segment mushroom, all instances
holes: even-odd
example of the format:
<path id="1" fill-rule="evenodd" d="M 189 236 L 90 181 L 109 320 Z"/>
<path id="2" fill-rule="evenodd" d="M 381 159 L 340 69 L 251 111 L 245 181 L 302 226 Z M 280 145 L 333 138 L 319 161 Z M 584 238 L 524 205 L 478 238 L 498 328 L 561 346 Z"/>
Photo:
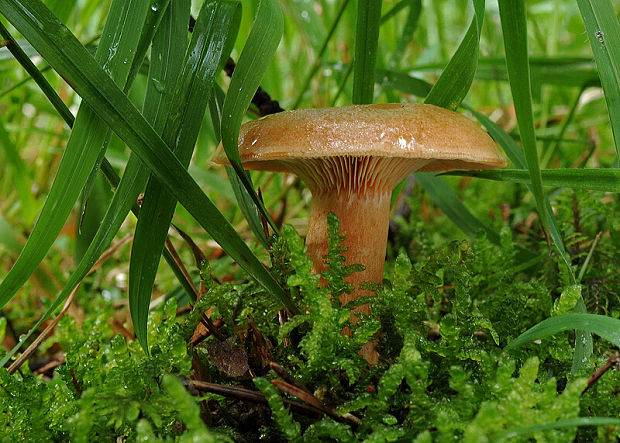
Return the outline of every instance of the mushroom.
<path id="1" fill-rule="evenodd" d="M 243 125 L 239 135 L 239 155 L 246 169 L 292 172 L 301 178 L 309 188 L 313 196 L 306 240 L 307 252 L 313 263 L 313 272 L 320 273 L 327 268 L 322 258 L 328 253 L 326 215 L 331 211 L 339 218 L 341 231 L 345 233 L 346 264 L 361 263 L 366 269 L 348 276 L 347 281 L 355 287 L 353 293 L 341 295 L 340 300 L 343 305 L 362 296 L 373 295 L 371 291 L 359 289 L 360 282 L 382 282 L 389 222 L 391 193 L 395 186 L 413 171 L 441 171 L 457 169 L 492 169 L 506 166 L 506 161 L 493 140 L 477 125 L 462 115 L 433 105 L 393 103 L 389 104 L 357 105 L 335 108 L 294 110 L 270 115 Z M 216 163 L 229 164 L 221 145 L 213 158 Z M 358 307 L 357 312 L 370 313 L 368 305 Z"/>

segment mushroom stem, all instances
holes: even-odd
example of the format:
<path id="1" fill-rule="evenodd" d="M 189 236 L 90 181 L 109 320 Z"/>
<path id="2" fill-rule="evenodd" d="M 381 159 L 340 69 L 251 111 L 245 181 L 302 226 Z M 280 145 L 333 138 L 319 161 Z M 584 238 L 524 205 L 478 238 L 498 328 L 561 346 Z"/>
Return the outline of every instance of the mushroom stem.
<path id="1" fill-rule="evenodd" d="M 340 301 L 344 305 L 363 296 L 373 296 L 374 292 L 358 288 L 361 282 L 381 283 L 383 274 L 389 222 L 390 192 L 385 189 L 367 189 L 363 191 L 327 190 L 323 189 L 318 191 L 313 190 L 313 197 L 306 241 L 309 256 L 313 262 L 313 272 L 320 273 L 328 268 L 323 258 L 328 253 L 327 214 L 332 211 L 340 220 L 340 232 L 345 235 L 344 246 L 348 249 L 344 254 L 347 265 L 358 264 L 365 265 L 365 270 L 354 273 L 344 280 L 354 285 L 354 292 L 340 296 Z M 364 305 L 354 310 L 361 313 L 370 313 L 369 305 Z"/>

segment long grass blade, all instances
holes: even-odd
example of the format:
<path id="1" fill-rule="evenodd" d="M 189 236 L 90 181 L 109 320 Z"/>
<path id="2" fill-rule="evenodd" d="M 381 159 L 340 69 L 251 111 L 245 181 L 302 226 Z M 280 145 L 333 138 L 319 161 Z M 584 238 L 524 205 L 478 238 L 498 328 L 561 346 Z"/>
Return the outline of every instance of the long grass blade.
<path id="1" fill-rule="evenodd" d="M 454 191 L 446 181 L 438 177 L 428 173 L 417 173 L 416 178 L 434 203 L 443 210 L 446 215 L 469 237 L 474 238 L 479 231 L 484 231 L 490 241 L 496 244 L 500 244 L 500 239 L 499 234 L 487 226 L 471 213 L 463 203 L 459 199 Z"/>
<path id="2" fill-rule="evenodd" d="M 273 296 L 294 312 L 296 308 L 271 275 L 252 253 L 227 221 L 203 192 L 163 141 L 122 92 L 104 72 L 88 52 L 72 34 L 58 22 L 38 0 L 25 0 L 18 4 L 15 0 L 0 0 L 0 11 L 46 58 L 98 114 L 129 146 L 158 178 L 172 190 L 177 199 L 230 255 L 244 269 Z M 51 34 L 56 38 L 50 39 L 46 37 Z M 30 7 L 24 9 L 23 4 Z"/>
<path id="3" fill-rule="evenodd" d="M 90 106 L 81 106 L 75 124 L 55 178 L 37 222 L 23 250 L 11 270 L 0 285 L 0 307 L 11 298 L 37 267 L 51 246 L 70 213 L 73 206 L 97 159 L 108 130 L 106 124 L 100 120 Z M 100 69 L 102 68 L 118 82 L 122 84 L 126 81 L 139 37 L 135 29 L 141 29 L 149 6 L 148 0 L 136 0 L 126 1 L 116 0 L 112 4 L 101 41 L 95 57 Z M 29 16 L 28 19 L 41 33 L 39 40 L 54 41 L 54 36 L 46 32 L 45 23 Z M 0 9 L 11 22 L 11 14 L 7 14 L 6 10 L 11 7 L 12 1 L 4 2 L 0 3 Z M 32 12 L 32 8 L 28 9 L 29 2 L 24 2 L 16 7 L 27 14 Z M 59 24 L 55 16 L 46 9 L 51 20 Z"/>
<path id="4" fill-rule="evenodd" d="M 373 102 L 374 98 L 375 68 L 377 57 L 378 40 L 381 21 L 381 14 L 382 0 L 358 0 L 355 49 L 353 75 L 353 89 L 352 102 L 355 104 L 369 104 Z"/>
<path id="5" fill-rule="evenodd" d="M 187 47 L 187 26 L 190 16 L 190 5 L 188 1 L 182 0 L 171 4 L 167 9 L 152 42 L 151 59 L 147 89 L 144 102 L 144 116 L 161 135 L 164 131 L 165 123 L 173 110 L 173 97 L 184 60 Z M 163 220 L 156 230 L 149 223 L 159 223 L 158 203 L 157 198 L 162 195 L 161 186 L 154 177 L 150 177 L 144 196 L 134 236 L 130 261 L 128 291 L 130 312 L 136 336 L 143 349 L 148 353 L 147 330 L 147 322 L 152 289 L 164 243 L 171 220 Z M 159 238 L 163 227 L 163 238 Z M 184 106 L 177 102 L 175 106 Z"/>
<path id="6" fill-rule="evenodd" d="M 597 65 L 608 108 L 608 112 L 616 147 L 616 159 L 614 164 L 616 168 L 620 166 L 620 25 L 610 0 L 576 0 L 585 25 L 587 34 Z"/>
<path id="7" fill-rule="evenodd" d="M 283 16 L 278 2 L 274 0 L 261 0 L 253 25 L 245 45 L 240 55 L 232 77 L 222 110 L 221 132 L 222 144 L 228 158 L 239 179 L 245 187 L 249 196 L 276 233 L 277 228 L 270 215 L 256 194 L 249 174 L 243 168 L 238 151 L 238 135 L 243 118 L 259 85 L 271 59 L 277 48 L 283 32 Z"/>
<path id="8" fill-rule="evenodd" d="M 32 192 L 32 183 L 31 178 L 25 163 L 21 157 L 18 149 L 13 142 L 0 120 L 0 149 L 4 151 L 6 162 L 4 169 L 5 173 L 10 172 L 21 206 L 21 212 L 23 219 L 26 223 L 32 223 L 36 214 L 36 204 Z"/>
<path id="9" fill-rule="evenodd" d="M 541 171 L 544 186 L 563 187 L 611 192 L 620 192 L 620 170 L 616 169 L 546 169 Z M 531 178 L 528 170 L 511 169 L 482 171 L 451 171 L 445 175 L 471 176 L 490 180 L 531 184 Z"/>
<path id="10" fill-rule="evenodd" d="M 456 108 L 460 104 L 470 87 L 476 70 L 480 32 L 484 15 L 485 4 L 484 0 L 474 0 L 474 16 L 467 32 L 459 47 L 439 78 L 426 97 L 424 102 L 450 108 Z M 490 241 L 499 245 L 499 235 L 483 223 L 465 207 L 447 183 L 441 178 L 429 174 L 417 173 L 416 178 L 435 203 L 463 232 L 472 238 L 480 230 L 485 231 Z M 420 82 L 415 82 L 416 87 L 422 92 L 429 87 Z"/>
<path id="11" fill-rule="evenodd" d="M 260 213 L 258 208 L 248 191 L 233 168 L 227 166 L 225 167 L 228 179 L 227 185 L 233 190 L 233 196 L 256 238 L 259 240 L 265 249 L 269 247 L 263 226 L 260 219 Z M 216 85 L 209 101 L 209 107 L 210 115 L 215 134 L 215 138 L 219 143 L 221 140 L 221 127 L 223 106 L 225 99 L 225 94 L 218 84 Z"/>
<path id="12" fill-rule="evenodd" d="M 148 49 L 150 46 L 153 38 L 170 0 L 151 0 L 151 5 L 147 14 L 136 50 L 136 54 L 130 69 L 124 89 L 124 93 L 128 93 L 141 67 Z M 110 166 L 105 156 L 106 151 L 112 137 L 112 132 L 108 130 L 108 134 L 96 162 L 86 183 L 83 188 L 81 197 L 82 205 L 82 215 L 84 217 L 87 204 L 94 181 L 98 174 L 101 167 L 108 180 L 112 182 L 109 172 Z"/>
<path id="13" fill-rule="evenodd" d="M 563 260 L 572 284 L 576 284 L 576 279 L 570 258 L 566 251 L 550 205 L 544 194 L 537 150 L 533 117 L 531 87 L 527 43 L 527 27 L 525 5 L 524 0 L 499 0 L 499 7 L 506 54 L 506 64 L 523 147 L 530 176 L 530 184 L 543 225 L 548 229 L 551 237 L 556 248 Z M 573 362 L 573 371 L 577 370 L 592 352 L 592 336 L 578 331 Z M 580 299 L 575 308 L 579 312 L 586 312 L 584 301 Z"/>
<path id="14" fill-rule="evenodd" d="M 477 67 L 480 35 L 484 16 L 485 6 L 485 0 L 473 0 L 474 8 L 475 9 L 471 24 L 463 39 L 452 58 L 431 90 L 426 98 L 424 102 L 456 110 L 469 90 L 473 81 Z"/>
<path id="15" fill-rule="evenodd" d="M 533 57 L 529 58 L 532 85 L 537 85 L 546 84 L 550 85 L 583 87 L 581 86 L 596 86 L 600 85 L 600 80 L 595 65 L 590 58 L 580 57 L 554 57 L 547 56 L 543 57 Z M 494 57 L 488 57 L 486 58 L 480 58 L 476 78 L 480 79 L 496 81 L 508 81 L 508 75 L 504 58 Z"/>
<path id="16" fill-rule="evenodd" d="M 557 333 L 568 330 L 577 329 L 598 335 L 611 343 L 616 347 L 620 347 L 620 319 L 610 317 L 602 315 L 578 313 L 570 313 L 549 318 L 539 323 L 522 334 L 507 345 L 506 350 L 514 349 L 532 341 L 538 340 Z"/>
<path id="17" fill-rule="evenodd" d="M 213 86 L 214 78 L 219 68 L 227 58 L 235 39 L 240 21 L 240 4 L 236 2 L 204 2 L 194 28 L 191 41 L 179 80 L 179 85 L 172 101 L 171 114 L 164 131 L 163 138 L 170 146 L 175 146 L 175 154 L 185 168 L 188 168 L 203 117 Z M 151 177 L 145 193 L 135 234 L 130 266 L 129 296 L 131 313 L 137 338 L 145 350 L 148 350 L 147 337 L 147 326 L 148 312 L 153 285 L 160 257 L 177 202 L 173 195 L 155 177 Z M 185 27 L 189 20 L 189 2 L 176 2 L 171 5 L 170 12 L 183 8 L 171 24 L 170 37 L 172 47 L 186 47 Z M 162 28 L 166 33 L 169 28 Z"/>

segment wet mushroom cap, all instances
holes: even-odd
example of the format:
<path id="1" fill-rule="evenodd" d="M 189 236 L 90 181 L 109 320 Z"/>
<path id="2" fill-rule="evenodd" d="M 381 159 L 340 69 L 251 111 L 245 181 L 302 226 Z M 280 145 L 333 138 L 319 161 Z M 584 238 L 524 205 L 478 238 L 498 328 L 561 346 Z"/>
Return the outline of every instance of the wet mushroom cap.
<path id="1" fill-rule="evenodd" d="M 399 181 L 415 171 L 441 171 L 457 169 L 493 169 L 505 166 L 506 162 L 494 141 L 476 124 L 460 114 L 433 105 L 419 104 L 377 104 L 373 105 L 357 105 L 338 108 L 312 109 L 280 112 L 245 124 L 241 128 L 238 141 L 241 161 L 247 169 L 293 172 L 306 183 L 313 195 L 306 239 L 307 253 L 313 264 L 313 273 L 320 274 L 328 267 L 324 259 L 328 251 L 327 214 L 333 212 L 340 221 L 340 231 L 345 233 L 344 241 L 346 264 L 364 264 L 364 270 L 350 275 L 344 280 L 353 286 L 353 292 L 341 294 L 338 299 L 344 305 L 360 297 L 373 296 L 373 292 L 362 288 L 362 282 L 382 283 L 390 212 L 391 192 Z M 371 364 L 377 364 L 378 356 L 371 341 L 359 353 Z M 213 158 L 216 163 L 229 164 L 221 145 Z M 367 303 L 353 309 L 359 313 L 370 313 L 370 307 Z M 352 322 L 356 318 L 352 311 Z"/>
<path id="2" fill-rule="evenodd" d="M 356 105 L 337 108 L 309 109 L 280 112 L 243 124 L 239 136 L 239 152 L 242 162 L 247 169 L 294 172 L 306 180 L 326 169 L 346 170 L 354 167 L 365 180 L 372 179 L 376 168 L 393 172 L 393 181 L 398 181 L 411 172 L 418 171 L 427 172 L 460 169 L 493 169 L 506 166 L 506 161 L 493 140 L 476 124 L 462 115 L 436 106 L 425 104 L 394 104 Z M 213 159 L 215 163 L 229 164 L 221 145 Z M 322 160 L 327 159 L 346 159 L 358 166 L 342 164 L 343 160 L 327 164 L 323 161 L 308 161 L 309 159 Z M 329 171 L 327 181 L 341 181 Z M 321 187 L 329 183 L 307 183 Z M 366 163 L 375 163 L 375 167 L 359 165 Z"/>

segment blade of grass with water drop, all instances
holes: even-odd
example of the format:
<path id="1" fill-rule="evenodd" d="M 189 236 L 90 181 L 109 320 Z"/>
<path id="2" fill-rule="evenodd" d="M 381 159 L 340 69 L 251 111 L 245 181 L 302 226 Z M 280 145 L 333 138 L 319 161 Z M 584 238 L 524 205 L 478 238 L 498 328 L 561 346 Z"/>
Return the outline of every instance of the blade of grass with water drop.
<path id="1" fill-rule="evenodd" d="M 243 118 L 259 85 L 271 59 L 276 51 L 283 32 L 283 17 L 279 4 L 274 0 L 261 0 L 256 15 L 252 28 L 236 65 L 222 109 L 221 134 L 223 148 L 236 174 L 254 203 L 276 233 L 278 230 L 270 215 L 256 194 L 249 174 L 243 169 L 238 150 L 238 135 Z"/>
<path id="2" fill-rule="evenodd" d="M 184 168 L 188 167 L 217 72 L 227 58 L 235 40 L 240 21 L 240 4 L 236 2 L 221 1 L 215 2 L 206 1 L 203 5 L 193 30 L 191 41 L 176 88 L 173 83 L 169 85 L 175 92 L 168 120 L 163 133 L 163 139 L 170 146 L 174 146 L 174 151 Z M 135 233 L 129 272 L 129 297 L 131 314 L 137 338 L 143 347 L 147 351 L 147 323 L 150 300 L 161 253 L 176 206 L 177 200 L 155 177 L 151 177 L 146 189 Z M 189 21 L 190 1 L 171 4 L 171 11 L 175 11 L 178 4 L 183 5 L 183 11 L 171 25 L 177 32 L 170 31 L 170 40 L 181 39 L 183 43 L 171 42 L 172 46 L 186 47 L 186 25 Z"/>
<path id="3" fill-rule="evenodd" d="M 136 54 L 130 69 L 124 89 L 124 93 L 128 93 L 142 65 L 153 38 L 170 0 L 151 0 L 151 5 L 147 14 L 136 50 Z M 110 178 L 108 173 L 110 165 L 105 157 L 105 155 L 112 136 L 111 130 L 108 134 L 94 166 L 88 179 L 83 188 L 81 198 L 82 205 L 81 216 L 83 217 L 94 181 L 101 167 L 110 182 Z M 81 224 L 81 217 L 79 223 Z"/>
<path id="4" fill-rule="evenodd" d="M 167 120 L 173 110 L 173 100 L 187 48 L 187 26 L 190 16 L 190 3 L 186 0 L 171 3 L 162 17 L 162 21 L 152 41 L 151 60 L 149 67 L 149 75 L 144 103 L 144 115 L 158 133 L 162 135 Z M 131 317 L 137 340 L 148 354 L 147 331 L 147 322 L 153 284 L 170 221 L 166 221 L 164 236 L 161 241 L 156 241 L 161 227 L 156 234 L 147 223 L 147 219 L 158 223 L 157 197 L 161 195 L 159 183 L 151 176 L 144 195 L 135 232 L 131 251 L 128 284 L 128 297 Z M 141 181 L 146 184 L 149 174 L 147 168 L 141 168 Z M 176 102 L 176 106 L 184 105 Z M 136 154 L 132 154 L 131 162 Z"/>
<path id="5" fill-rule="evenodd" d="M 353 104 L 369 104 L 373 102 L 374 98 L 375 68 L 377 57 L 378 40 L 381 21 L 381 14 L 382 0 L 358 0 L 356 32 L 355 35 L 355 51 L 353 65 L 353 91 L 352 100 Z"/>
<path id="6" fill-rule="evenodd" d="M 67 29 L 63 27 L 39 0 L 0 0 L 0 11 L 36 48 L 68 82 L 76 91 L 140 158 L 145 165 L 172 191 L 177 199 L 199 223 L 222 247 L 232 258 L 274 297 L 293 312 L 298 310 L 272 276 L 264 267 L 192 178 L 163 141 L 118 87 L 104 72 L 91 55 Z M 42 23 L 47 32 L 42 32 Z M 48 35 L 55 35 L 51 40 Z"/>
<path id="7" fill-rule="evenodd" d="M 90 106 L 81 106 L 70 137 L 53 183 L 36 224 L 22 252 L 8 274 L 0 285 L 0 306 L 5 304 L 17 291 L 37 267 L 53 243 L 68 217 L 79 194 L 93 167 L 108 130 L 106 124 L 97 117 Z M 135 31 L 136 27 L 141 30 L 150 3 L 146 0 L 135 0 L 127 1 L 115 0 L 112 4 L 101 41 L 95 58 L 117 82 L 124 84 L 129 71 L 139 36 Z M 33 24 L 41 33 L 45 33 L 45 25 L 31 17 Z M 0 3 L 3 13 L 6 4 Z M 51 41 L 55 36 L 45 35 Z"/>
<path id="8" fill-rule="evenodd" d="M 588 38 L 593 51 L 608 108 L 608 112 L 616 148 L 616 158 L 614 164 L 615 168 L 620 166 L 620 25 L 616 16 L 610 0 L 576 0 L 585 25 Z"/>

